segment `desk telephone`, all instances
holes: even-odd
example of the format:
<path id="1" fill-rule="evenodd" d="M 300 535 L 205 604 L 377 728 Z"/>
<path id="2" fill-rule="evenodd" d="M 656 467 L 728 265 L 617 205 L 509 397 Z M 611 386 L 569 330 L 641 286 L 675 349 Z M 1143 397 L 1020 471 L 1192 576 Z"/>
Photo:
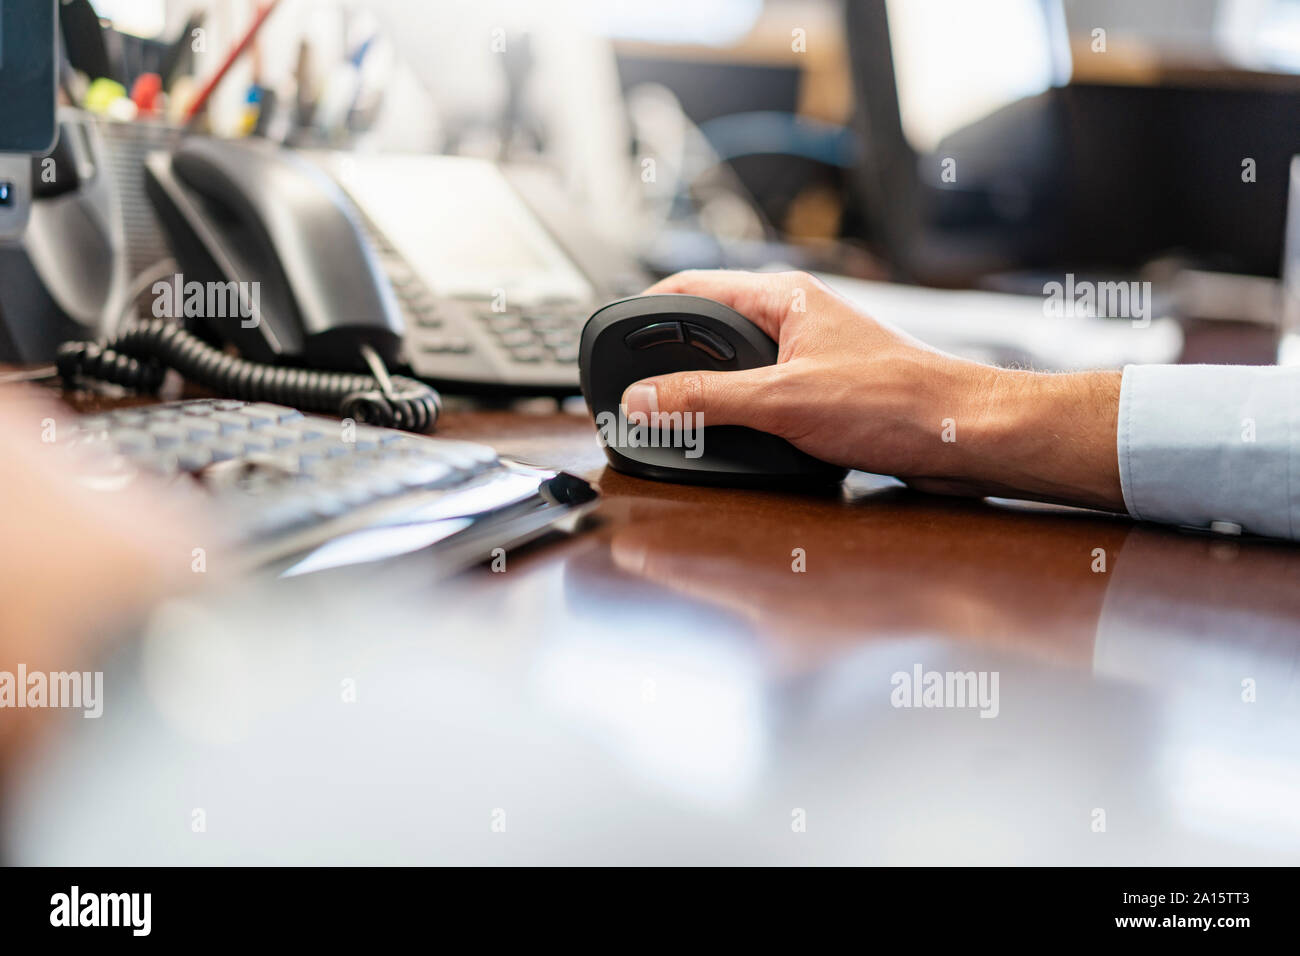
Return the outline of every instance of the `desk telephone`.
<path id="1" fill-rule="evenodd" d="M 449 157 L 297 153 L 266 143 L 192 138 L 172 153 L 153 153 L 145 162 L 145 188 L 178 263 L 179 277 L 154 275 L 139 293 L 176 279 L 173 309 L 186 313 L 180 322 L 154 317 L 134 322 L 104 343 L 65 343 L 58 357 L 64 379 L 96 378 L 144 391 L 157 390 L 168 367 L 199 384 L 236 399 L 273 402 L 421 432 L 433 428 L 441 402 L 433 386 L 466 393 L 572 394 L 578 390 L 578 339 L 585 319 L 602 301 L 640 289 L 645 275 L 587 236 L 532 173 L 510 174 L 486 162 Z M 181 293 L 193 285 L 219 290 L 218 301 L 237 301 L 239 309 L 180 308 Z M 537 211 L 550 202 L 545 226 Z M 415 377 L 388 375 L 397 366 Z M 233 345 L 239 358 L 220 350 Z"/>

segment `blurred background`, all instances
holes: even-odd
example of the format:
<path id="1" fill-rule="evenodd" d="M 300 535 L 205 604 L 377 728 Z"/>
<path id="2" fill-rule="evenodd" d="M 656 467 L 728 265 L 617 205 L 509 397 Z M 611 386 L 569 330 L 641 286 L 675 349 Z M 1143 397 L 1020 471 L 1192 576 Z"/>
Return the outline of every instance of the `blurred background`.
<path id="1" fill-rule="evenodd" d="M 1061 276 L 1151 281 L 1158 315 L 1249 324 L 1260 331 L 1258 355 L 1182 357 L 1271 361 L 1285 307 L 1286 228 L 1291 159 L 1300 149 L 1300 0 L 991 0 L 977 5 L 948 0 L 669 0 L 651 4 L 589 0 L 539 3 L 454 0 L 282 0 L 207 102 L 200 124 L 221 136 L 262 136 L 302 146 L 448 153 L 543 166 L 552 171 L 574 213 L 657 274 L 688 267 L 802 267 L 843 276 L 1036 295 Z M 256 0 L 67 0 L 61 8 L 72 70 L 64 95 L 133 130 L 175 128 L 266 5 Z M 139 264 L 155 252 L 147 242 L 132 241 Z"/>

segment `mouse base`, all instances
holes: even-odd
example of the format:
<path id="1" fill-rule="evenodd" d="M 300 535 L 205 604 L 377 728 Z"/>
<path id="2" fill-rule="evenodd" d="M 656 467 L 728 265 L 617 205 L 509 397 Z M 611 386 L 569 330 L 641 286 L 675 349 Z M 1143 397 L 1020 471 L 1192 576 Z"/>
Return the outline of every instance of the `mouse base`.
<path id="1" fill-rule="evenodd" d="M 770 472 L 722 471 L 675 467 L 635 461 L 607 447 L 607 459 L 611 468 L 628 476 L 666 483 L 738 488 L 785 490 L 824 490 L 838 485 L 847 477 L 848 469 L 829 466 L 818 472 L 774 474 Z"/>

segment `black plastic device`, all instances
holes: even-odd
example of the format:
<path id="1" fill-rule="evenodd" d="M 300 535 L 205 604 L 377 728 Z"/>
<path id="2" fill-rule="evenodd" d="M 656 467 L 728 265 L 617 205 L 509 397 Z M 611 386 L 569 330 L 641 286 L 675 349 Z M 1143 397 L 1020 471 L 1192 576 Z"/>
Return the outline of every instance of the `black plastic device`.
<path id="1" fill-rule="evenodd" d="M 733 371 L 775 364 L 778 354 L 777 343 L 732 308 L 707 298 L 685 295 L 650 295 L 619 300 L 594 312 L 582 331 L 579 360 L 581 386 L 612 468 L 638 477 L 685 483 L 728 485 L 793 485 L 838 483 L 848 471 L 808 455 L 778 436 L 741 426 L 706 426 L 689 443 L 660 430 L 657 439 L 631 429 L 621 417 L 620 400 L 626 387 L 646 377 L 691 370 Z"/>
<path id="2" fill-rule="evenodd" d="M 57 89 L 57 33 L 55 0 L 0 0 L 0 152 L 43 154 L 50 150 L 56 137 L 55 108 Z"/>

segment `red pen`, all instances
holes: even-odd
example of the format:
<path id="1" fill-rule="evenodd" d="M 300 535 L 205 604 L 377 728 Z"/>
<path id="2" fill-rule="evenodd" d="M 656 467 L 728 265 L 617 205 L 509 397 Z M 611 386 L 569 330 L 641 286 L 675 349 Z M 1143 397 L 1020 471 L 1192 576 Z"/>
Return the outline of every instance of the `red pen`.
<path id="1" fill-rule="evenodd" d="M 239 41 L 231 50 L 218 70 L 203 87 L 187 111 L 186 122 L 192 121 L 202 110 L 227 73 L 252 43 L 269 15 L 279 4 L 280 0 L 271 0 L 260 7 L 250 27 Z"/>

